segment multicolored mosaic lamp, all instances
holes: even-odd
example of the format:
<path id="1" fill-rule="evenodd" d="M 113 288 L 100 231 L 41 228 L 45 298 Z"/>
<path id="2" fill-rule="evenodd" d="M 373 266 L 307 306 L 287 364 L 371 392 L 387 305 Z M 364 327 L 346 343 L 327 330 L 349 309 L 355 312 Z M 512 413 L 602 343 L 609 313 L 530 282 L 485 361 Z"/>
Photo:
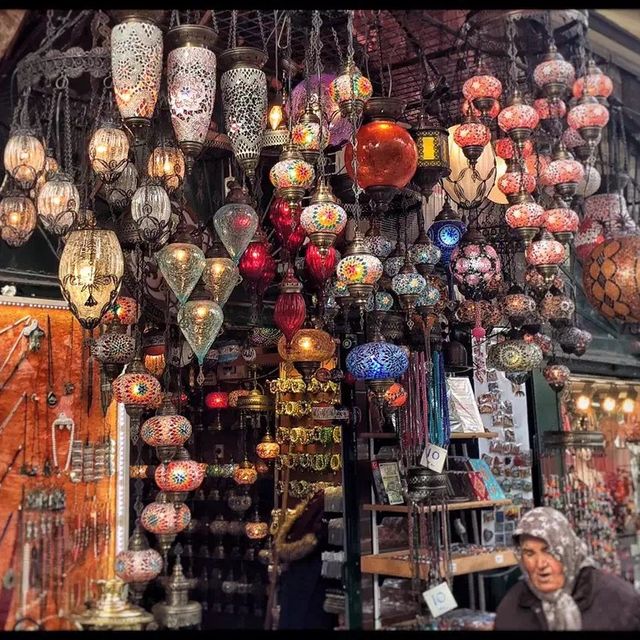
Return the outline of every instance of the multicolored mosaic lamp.
<path id="1" fill-rule="evenodd" d="M 453 211 L 447 198 L 441 211 L 436 217 L 433 223 L 429 228 L 427 232 L 429 237 L 441 252 L 441 260 L 444 264 L 448 264 L 452 254 L 459 243 L 466 230 L 466 226 L 459 214 Z"/>
<path id="2" fill-rule="evenodd" d="M 336 272 L 339 280 L 346 283 L 350 296 L 357 305 L 364 306 L 376 283 L 382 274 L 383 270 L 381 261 L 375 256 L 368 252 L 363 238 L 359 231 L 356 231 L 354 239 L 345 252 L 345 256 L 338 264 Z"/>
<path id="3" fill-rule="evenodd" d="M 322 255 L 326 254 L 327 250 L 333 246 L 338 235 L 344 230 L 347 220 L 347 215 L 344 209 L 340 206 L 329 185 L 323 179 L 311 196 L 310 205 L 304 208 L 300 217 L 300 223 L 309 237 L 310 241 L 319 249 Z"/>
<path id="4" fill-rule="evenodd" d="M 292 143 L 285 145 L 278 161 L 271 169 L 269 175 L 271 182 L 276 189 L 277 195 L 294 206 L 300 203 L 307 189 L 311 187 L 315 176 L 315 171 L 312 165 L 305 161 L 301 153 Z"/>
<path id="5" fill-rule="evenodd" d="M 146 420 L 142 425 L 140 433 L 141 438 L 146 444 L 155 448 L 157 456 L 162 463 L 167 463 L 172 459 L 179 449 L 191 436 L 192 428 L 190 421 L 183 416 L 178 415 L 168 392 L 164 397 L 163 402 L 156 415 Z"/>

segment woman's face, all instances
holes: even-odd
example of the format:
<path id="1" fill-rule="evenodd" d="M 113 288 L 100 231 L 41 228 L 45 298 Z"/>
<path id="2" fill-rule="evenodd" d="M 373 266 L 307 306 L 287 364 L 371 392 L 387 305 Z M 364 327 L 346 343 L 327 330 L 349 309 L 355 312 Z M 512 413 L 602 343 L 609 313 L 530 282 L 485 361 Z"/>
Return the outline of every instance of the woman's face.
<path id="1" fill-rule="evenodd" d="M 543 593 L 549 593 L 560 589 L 564 586 L 565 580 L 563 564 L 552 556 L 545 541 L 539 538 L 530 536 L 522 536 L 520 547 L 521 551 L 523 565 L 533 586 L 539 591 Z"/>

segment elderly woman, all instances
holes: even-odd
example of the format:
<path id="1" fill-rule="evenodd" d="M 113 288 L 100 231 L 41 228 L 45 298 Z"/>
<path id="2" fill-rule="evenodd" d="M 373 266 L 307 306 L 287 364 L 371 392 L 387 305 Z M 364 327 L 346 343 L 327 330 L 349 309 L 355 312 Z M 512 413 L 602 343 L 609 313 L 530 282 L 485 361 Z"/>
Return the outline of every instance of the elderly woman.
<path id="1" fill-rule="evenodd" d="M 531 510 L 524 515 L 513 534 L 524 579 L 512 587 L 497 608 L 495 630 L 585 630 L 640 631 L 640 595 L 631 584 L 616 576 L 606 573 L 595 567 L 595 562 L 589 557 L 586 544 L 578 538 L 563 514 L 549 507 L 540 507 Z"/>

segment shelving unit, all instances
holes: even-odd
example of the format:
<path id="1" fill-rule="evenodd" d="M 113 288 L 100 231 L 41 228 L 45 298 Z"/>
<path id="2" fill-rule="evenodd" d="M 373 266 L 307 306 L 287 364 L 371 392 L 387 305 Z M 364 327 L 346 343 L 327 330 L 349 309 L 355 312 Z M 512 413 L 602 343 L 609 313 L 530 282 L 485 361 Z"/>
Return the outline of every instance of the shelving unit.
<path id="1" fill-rule="evenodd" d="M 498 506 L 505 506 L 513 503 L 509 498 L 502 500 L 473 501 L 457 502 L 453 502 L 446 505 L 446 510 L 449 511 L 490 508 Z M 406 505 L 393 505 L 363 504 L 364 511 L 379 512 L 404 513 L 408 513 L 409 507 Z M 441 510 L 441 507 L 434 505 L 428 510 L 432 511 Z M 421 507 L 422 513 L 427 511 L 427 507 Z"/>
<path id="2" fill-rule="evenodd" d="M 451 571 L 454 576 L 466 575 L 516 565 L 518 562 L 513 550 L 502 550 L 466 556 L 453 556 L 451 560 Z M 361 558 L 361 571 L 365 573 L 405 578 L 412 578 L 409 550 L 400 550 L 368 555 Z M 425 563 L 420 563 L 421 578 L 425 579 L 427 576 Z M 442 575 L 445 575 L 445 567 L 442 563 L 440 569 Z"/>

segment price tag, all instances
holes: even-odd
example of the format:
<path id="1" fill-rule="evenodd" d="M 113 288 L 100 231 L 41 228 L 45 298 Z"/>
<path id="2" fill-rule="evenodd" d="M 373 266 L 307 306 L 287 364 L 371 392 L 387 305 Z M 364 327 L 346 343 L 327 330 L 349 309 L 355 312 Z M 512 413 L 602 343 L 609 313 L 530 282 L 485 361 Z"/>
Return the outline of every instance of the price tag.
<path id="1" fill-rule="evenodd" d="M 429 443 L 425 449 L 420 460 L 420 464 L 437 473 L 441 473 L 447 456 L 447 449 L 439 447 L 439 446 Z"/>
<path id="2" fill-rule="evenodd" d="M 423 597 L 433 617 L 438 617 L 458 607 L 458 605 L 446 581 L 423 592 Z"/>
<path id="3" fill-rule="evenodd" d="M 496 554 L 495 557 L 495 563 L 497 564 L 501 564 L 504 562 L 504 558 L 502 554 Z"/>

